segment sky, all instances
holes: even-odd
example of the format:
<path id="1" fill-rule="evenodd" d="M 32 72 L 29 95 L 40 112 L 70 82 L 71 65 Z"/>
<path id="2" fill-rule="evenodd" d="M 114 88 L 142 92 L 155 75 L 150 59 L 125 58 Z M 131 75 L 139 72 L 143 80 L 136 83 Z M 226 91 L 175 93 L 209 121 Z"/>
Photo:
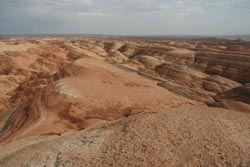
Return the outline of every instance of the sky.
<path id="1" fill-rule="evenodd" d="M 0 0 L 0 34 L 90 34 L 123 35 L 239 35 L 250 34 L 250 0 Z"/>

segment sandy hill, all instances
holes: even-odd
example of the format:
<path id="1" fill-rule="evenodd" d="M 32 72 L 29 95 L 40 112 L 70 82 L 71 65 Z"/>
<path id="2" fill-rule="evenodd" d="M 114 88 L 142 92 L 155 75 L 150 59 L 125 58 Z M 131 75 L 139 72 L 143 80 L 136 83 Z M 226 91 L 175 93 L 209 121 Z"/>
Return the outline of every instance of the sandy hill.
<path id="1" fill-rule="evenodd" d="M 25 141 L 19 141 L 13 142 L 8 145 L 1 146 L 0 165 L 7 167 L 18 166 L 22 167 L 31 166 L 43 167 L 68 166 L 80 167 L 84 166 L 89 167 L 94 166 L 98 167 L 111 166 L 156 166 L 236 166 L 250 166 L 250 115 L 228 110 L 207 108 L 208 107 L 185 107 L 187 108 L 170 109 L 163 111 L 154 111 L 143 113 L 99 126 L 81 131 L 72 133 L 68 133 L 59 137 L 57 136 L 34 138 L 30 138 Z"/>
<path id="2" fill-rule="evenodd" d="M 249 166 L 250 102 L 250 61 L 249 46 L 243 41 L 236 43 L 227 40 L 223 42 L 213 41 L 184 41 L 124 39 L 77 39 L 51 38 L 27 39 L 23 38 L 6 40 L 0 43 L 0 166 L 46 167 L 69 166 Z"/>

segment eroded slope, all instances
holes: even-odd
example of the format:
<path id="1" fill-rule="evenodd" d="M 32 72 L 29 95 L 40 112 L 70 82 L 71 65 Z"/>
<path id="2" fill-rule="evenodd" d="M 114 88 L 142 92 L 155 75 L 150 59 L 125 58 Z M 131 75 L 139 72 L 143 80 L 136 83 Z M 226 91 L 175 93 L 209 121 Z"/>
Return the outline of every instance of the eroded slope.
<path id="1" fill-rule="evenodd" d="M 66 134 L 60 137 L 51 136 L 44 142 L 44 138 L 38 139 L 27 139 L 29 144 L 22 141 L 10 143 L 8 146 L 1 146 L 0 161 L 0 166 L 10 167 L 15 166 L 26 167 L 41 166 L 54 167 L 73 166 L 77 167 L 86 166 L 95 166 L 99 167 L 110 166 L 190 166 L 250 166 L 250 115 L 233 111 L 203 107 L 184 107 L 186 108 L 170 109 L 163 111 L 154 111 L 143 113 L 116 121 L 112 123 L 107 123 L 101 126 L 73 133 Z"/>

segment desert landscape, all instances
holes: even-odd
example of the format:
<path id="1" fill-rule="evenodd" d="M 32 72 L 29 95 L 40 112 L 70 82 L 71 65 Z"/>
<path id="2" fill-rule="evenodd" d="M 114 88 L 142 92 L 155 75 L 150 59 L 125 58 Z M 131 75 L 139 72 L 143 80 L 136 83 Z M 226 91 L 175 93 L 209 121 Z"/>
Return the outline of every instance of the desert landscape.
<path id="1" fill-rule="evenodd" d="M 44 37 L 21 37 L 1 38 L 0 44 L 0 167 L 57 167 L 152 166 L 234 166 L 245 167 L 250 166 L 250 42 L 245 41 L 213 38 L 181 38 L 175 39 L 151 37 Z"/>

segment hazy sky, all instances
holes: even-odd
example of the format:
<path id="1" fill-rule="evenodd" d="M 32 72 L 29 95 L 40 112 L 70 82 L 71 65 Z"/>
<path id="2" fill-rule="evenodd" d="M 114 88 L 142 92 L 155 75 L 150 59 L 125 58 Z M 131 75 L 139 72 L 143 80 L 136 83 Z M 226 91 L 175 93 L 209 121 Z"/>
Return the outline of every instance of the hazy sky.
<path id="1" fill-rule="evenodd" d="M 109 34 L 132 35 L 196 35 L 236 34 L 250 34 L 250 0 L 0 0 L 0 33 L 4 34 L 8 33 L 12 34 L 23 33 L 72 33 L 95 34 Z"/>

